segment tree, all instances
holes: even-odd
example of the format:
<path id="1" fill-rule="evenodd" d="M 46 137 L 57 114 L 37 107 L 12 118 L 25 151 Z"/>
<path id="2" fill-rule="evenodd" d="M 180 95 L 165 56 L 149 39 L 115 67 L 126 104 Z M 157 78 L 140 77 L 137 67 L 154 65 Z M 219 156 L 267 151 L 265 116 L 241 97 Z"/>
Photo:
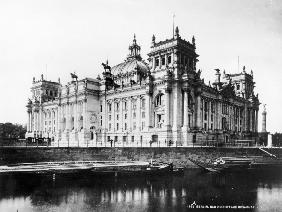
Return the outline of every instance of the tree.
<path id="1" fill-rule="evenodd" d="M 26 131 L 26 127 L 22 125 L 18 124 L 8 123 L 0 123 L 0 139 L 13 139 L 24 138 L 25 136 Z"/>

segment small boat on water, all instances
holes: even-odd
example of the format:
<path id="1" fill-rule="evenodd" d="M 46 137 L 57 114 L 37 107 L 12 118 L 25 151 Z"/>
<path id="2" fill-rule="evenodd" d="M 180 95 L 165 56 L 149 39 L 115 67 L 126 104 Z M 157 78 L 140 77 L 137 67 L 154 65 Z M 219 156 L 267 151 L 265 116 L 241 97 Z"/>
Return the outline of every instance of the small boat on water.
<path id="1" fill-rule="evenodd" d="M 60 174 L 82 174 L 105 175 L 112 175 L 116 176 L 129 175 L 158 175 L 166 173 L 169 173 L 173 171 L 173 165 L 164 163 L 153 163 L 138 161 L 76 161 L 64 161 L 60 162 L 49 162 L 27 163 L 22 163 L 0 166 L 0 173 L 11 174 Z"/>
<path id="2" fill-rule="evenodd" d="M 191 159 L 190 160 L 201 168 L 211 172 L 232 171 L 238 171 L 253 170 L 274 169 L 281 169 L 282 167 L 282 159 L 277 158 L 273 158 L 258 156 L 252 156 L 248 157 L 220 157 L 216 159 L 209 163 L 205 162 L 198 161 Z"/>
<path id="3" fill-rule="evenodd" d="M 215 172 L 223 171 L 228 170 L 240 170 L 245 168 L 249 168 L 251 163 L 253 162 L 253 160 L 249 158 L 245 157 L 221 157 L 216 159 L 210 163 L 206 163 L 198 161 L 192 160 L 191 161 L 200 167 L 208 171 Z"/>

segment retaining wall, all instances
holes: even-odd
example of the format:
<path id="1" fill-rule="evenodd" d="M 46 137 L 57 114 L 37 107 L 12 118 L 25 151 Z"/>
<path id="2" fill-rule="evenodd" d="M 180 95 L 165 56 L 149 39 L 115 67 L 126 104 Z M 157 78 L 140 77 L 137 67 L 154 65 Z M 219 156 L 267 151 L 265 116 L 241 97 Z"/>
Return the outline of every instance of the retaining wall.
<path id="1" fill-rule="evenodd" d="M 108 147 L 100 148 L 83 148 L 49 147 L 0 147 L 0 165 L 23 162 L 32 162 L 55 161 L 82 160 L 113 160 L 122 161 L 126 160 L 143 161 L 148 161 L 152 159 L 161 162 L 172 162 L 175 164 L 189 168 L 195 168 L 196 166 L 188 159 L 190 158 L 196 160 L 207 162 L 215 158 L 223 156 L 265 156 L 267 155 L 257 148 L 226 148 L 204 147 L 183 147 L 161 148 L 135 148 L 131 147 L 125 148 L 112 148 Z M 278 156 L 282 155 L 282 149 L 271 149 L 270 151 Z"/>

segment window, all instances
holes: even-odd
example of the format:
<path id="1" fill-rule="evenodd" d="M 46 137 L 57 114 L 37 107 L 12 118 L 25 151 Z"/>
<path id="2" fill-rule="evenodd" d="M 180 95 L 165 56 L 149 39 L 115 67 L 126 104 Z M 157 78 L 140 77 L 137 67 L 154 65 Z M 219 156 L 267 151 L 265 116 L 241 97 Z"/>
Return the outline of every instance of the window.
<path id="1" fill-rule="evenodd" d="M 211 114 L 211 122 L 213 122 L 213 114 Z"/>
<path id="2" fill-rule="evenodd" d="M 145 99 L 142 99 L 141 102 L 141 107 L 144 108 L 145 108 Z"/>
<path id="3" fill-rule="evenodd" d="M 109 111 L 110 113 L 112 109 L 112 105 L 110 104 L 108 105 Z"/>
<path id="4" fill-rule="evenodd" d="M 142 118 L 145 118 L 145 112 L 143 110 L 142 114 Z"/>
<path id="5" fill-rule="evenodd" d="M 117 123 L 117 130 L 119 130 L 119 123 Z"/>
<path id="6" fill-rule="evenodd" d="M 237 91 L 238 90 L 240 90 L 240 84 L 236 84 Z"/>
<path id="7" fill-rule="evenodd" d="M 119 103 L 116 103 L 116 111 L 119 111 Z"/>
<path id="8" fill-rule="evenodd" d="M 136 130 L 136 122 L 133 122 L 133 130 Z"/>
<path id="9" fill-rule="evenodd" d="M 102 105 L 100 105 L 100 112 L 102 112 Z"/>
<path id="10" fill-rule="evenodd" d="M 111 115 L 109 115 L 109 120 L 111 120 Z"/>
<path id="11" fill-rule="evenodd" d="M 133 104 L 133 109 L 136 109 L 136 101 L 135 101 L 131 104 Z"/>
<path id="12" fill-rule="evenodd" d="M 119 115 L 117 113 L 117 120 L 119 120 Z"/>
<path id="13" fill-rule="evenodd" d="M 126 113 L 124 119 L 127 119 L 127 115 Z"/>
<path id="14" fill-rule="evenodd" d="M 169 54 L 168 59 L 168 64 L 171 64 L 171 56 Z"/>
<path id="15" fill-rule="evenodd" d="M 111 122 L 109 125 L 109 131 L 111 131 Z"/>
<path id="16" fill-rule="evenodd" d="M 204 102 L 204 111 L 207 112 L 208 110 L 208 102 Z"/>
<path id="17" fill-rule="evenodd" d="M 145 122 L 142 122 L 141 129 L 143 130 L 145 127 Z"/>
<path id="18" fill-rule="evenodd" d="M 164 67 L 165 63 L 165 57 L 162 57 L 162 64 Z"/>
<path id="19" fill-rule="evenodd" d="M 205 123 L 204 126 L 204 130 L 207 131 L 207 123 Z"/>
<path id="20" fill-rule="evenodd" d="M 125 123 L 124 128 L 126 131 L 127 129 L 127 123 Z"/>
<path id="21" fill-rule="evenodd" d="M 211 112 L 214 113 L 215 111 L 214 103 L 212 101 L 211 103 Z"/>
<path id="22" fill-rule="evenodd" d="M 134 120 L 136 117 L 136 113 L 134 111 L 133 116 Z"/>
<path id="23" fill-rule="evenodd" d="M 127 102 L 124 102 L 124 110 L 127 110 Z"/>
<path id="24" fill-rule="evenodd" d="M 163 94 L 159 94 L 156 98 L 155 102 L 155 106 L 159 106 L 163 104 Z"/>
<path id="25" fill-rule="evenodd" d="M 155 61 L 155 65 L 156 67 L 159 66 L 159 58 L 156 58 Z"/>

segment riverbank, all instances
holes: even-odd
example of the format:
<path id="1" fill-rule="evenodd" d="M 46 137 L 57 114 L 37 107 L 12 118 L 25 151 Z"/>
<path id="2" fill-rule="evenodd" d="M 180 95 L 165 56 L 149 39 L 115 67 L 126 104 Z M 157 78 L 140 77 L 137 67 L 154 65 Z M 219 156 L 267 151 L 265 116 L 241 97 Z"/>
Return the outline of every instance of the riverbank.
<path id="1" fill-rule="evenodd" d="M 178 166 L 182 166 L 186 168 L 197 168 L 197 166 L 188 159 L 196 160 L 204 162 L 209 162 L 214 159 L 219 157 L 246 156 L 268 156 L 258 148 L 232 148 L 200 147 L 187 147 L 155 148 L 136 148 L 132 147 L 120 148 L 100 147 L 102 148 L 93 147 L 89 148 L 68 147 L 0 147 L 0 165 L 29 162 L 35 163 L 36 162 L 59 161 L 95 161 L 93 160 L 102 161 L 114 160 L 119 161 L 149 161 L 152 159 L 158 162 L 171 162 Z M 267 150 L 281 158 L 282 154 L 282 148 L 273 148 Z"/>

